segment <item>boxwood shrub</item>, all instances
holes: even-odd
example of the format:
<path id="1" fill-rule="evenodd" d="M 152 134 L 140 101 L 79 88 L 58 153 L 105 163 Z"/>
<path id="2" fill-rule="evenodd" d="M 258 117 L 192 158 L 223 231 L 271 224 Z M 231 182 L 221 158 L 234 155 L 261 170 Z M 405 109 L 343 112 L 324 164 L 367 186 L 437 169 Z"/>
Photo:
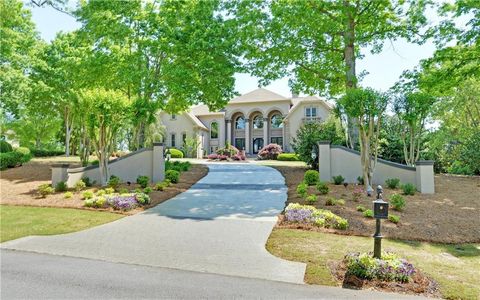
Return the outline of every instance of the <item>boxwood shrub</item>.
<path id="1" fill-rule="evenodd" d="M 65 152 L 62 150 L 58 150 L 40 149 L 30 148 L 31 154 L 35 157 L 46 157 L 63 155 Z"/>
<path id="2" fill-rule="evenodd" d="M 25 162 L 25 159 L 29 156 L 25 156 L 18 152 L 14 152 L 0 153 L 0 169 L 3 170 L 7 168 L 12 168 L 20 165 Z"/>
<path id="3" fill-rule="evenodd" d="M 277 156 L 277 160 L 282 161 L 298 161 L 300 160 L 297 154 L 293 153 L 282 153 Z"/>
<path id="4" fill-rule="evenodd" d="M 0 140 L 0 153 L 6 153 L 11 152 L 13 151 L 13 147 L 7 142 L 3 140 Z"/>
<path id="5" fill-rule="evenodd" d="M 315 170 L 309 170 L 305 172 L 304 177 L 304 181 L 307 185 L 311 186 L 312 185 L 316 185 L 319 181 L 319 172 Z"/>
<path id="6" fill-rule="evenodd" d="M 171 148 L 167 150 L 170 152 L 171 158 L 183 158 L 184 156 L 183 152 L 179 150 L 174 148 Z"/>

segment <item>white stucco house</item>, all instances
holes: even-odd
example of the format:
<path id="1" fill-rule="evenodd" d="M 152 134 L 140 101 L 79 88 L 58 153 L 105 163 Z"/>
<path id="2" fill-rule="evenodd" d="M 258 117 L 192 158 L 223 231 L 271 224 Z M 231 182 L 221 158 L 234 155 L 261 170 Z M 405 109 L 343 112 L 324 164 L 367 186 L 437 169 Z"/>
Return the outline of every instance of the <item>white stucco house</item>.
<path id="1" fill-rule="evenodd" d="M 315 96 L 299 97 L 294 95 L 288 98 L 263 88 L 259 88 L 251 92 L 234 98 L 221 111 L 210 111 L 206 105 L 193 106 L 189 111 L 179 114 L 169 114 L 161 111 L 160 117 L 166 131 L 165 143 L 167 147 L 181 148 L 186 138 L 196 138 L 200 145 L 197 154 L 197 158 L 214 152 L 219 148 L 224 147 L 227 141 L 236 147 L 245 150 L 246 154 L 256 154 L 265 144 L 274 143 L 281 145 L 285 153 L 292 150 L 290 144 L 295 136 L 298 129 L 306 122 L 324 122 L 332 112 L 332 107 L 325 101 Z"/>

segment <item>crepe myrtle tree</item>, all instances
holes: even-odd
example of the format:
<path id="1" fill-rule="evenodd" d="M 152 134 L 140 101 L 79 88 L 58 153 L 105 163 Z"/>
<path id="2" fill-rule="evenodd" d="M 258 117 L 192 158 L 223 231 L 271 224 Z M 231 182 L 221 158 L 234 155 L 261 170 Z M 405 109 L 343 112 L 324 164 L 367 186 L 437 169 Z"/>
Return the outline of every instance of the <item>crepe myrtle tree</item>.
<path id="1" fill-rule="evenodd" d="M 387 94 L 381 93 L 370 88 L 359 88 L 347 90 L 346 94 L 337 101 L 339 111 L 349 117 L 357 120 L 357 124 L 359 131 L 361 163 L 365 189 L 371 185 L 374 171 L 378 156 L 379 142 L 379 137 L 383 116 L 389 101 Z"/>
<path id="2" fill-rule="evenodd" d="M 86 124 L 88 135 L 93 146 L 99 161 L 100 180 L 102 186 L 106 185 L 109 177 L 108 164 L 109 158 L 114 150 L 116 138 L 121 128 L 125 126 L 130 114 L 130 104 L 127 97 L 122 93 L 117 91 L 100 88 L 93 88 L 95 89 L 83 90 L 80 93 L 80 104 L 85 108 L 86 116 Z"/>

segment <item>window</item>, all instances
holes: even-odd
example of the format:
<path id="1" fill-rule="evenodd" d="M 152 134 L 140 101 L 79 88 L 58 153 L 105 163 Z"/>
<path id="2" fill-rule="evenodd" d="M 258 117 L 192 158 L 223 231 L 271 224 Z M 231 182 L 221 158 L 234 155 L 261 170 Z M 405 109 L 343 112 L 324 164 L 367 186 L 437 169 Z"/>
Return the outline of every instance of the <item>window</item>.
<path id="1" fill-rule="evenodd" d="M 263 123 L 263 117 L 259 115 L 258 115 L 254 117 L 253 122 L 253 128 L 255 129 L 259 129 L 263 128 L 264 124 Z"/>
<path id="2" fill-rule="evenodd" d="M 171 120 L 176 120 L 176 114 L 171 114 Z"/>
<path id="3" fill-rule="evenodd" d="M 280 114 L 276 114 L 271 117 L 271 128 L 277 129 L 279 128 L 283 128 L 283 120 Z"/>
<path id="4" fill-rule="evenodd" d="M 271 137 L 271 143 L 277 144 L 283 147 L 283 137 Z"/>
<path id="5" fill-rule="evenodd" d="M 175 141 L 176 137 L 176 136 L 175 134 L 171 134 L 171 147 L 175 147 L 176 145 Z"/>
<path id="6" fill-rule="evenodd" d="M 245 120 L 243 116 L 238 116 L 240 117 L 236 118 L 235 123 L 235 129 L 239 129 L 240 130 L 245 129 Z"/>
<path id="7" fill-rule="evenodd" d="M 182 136 L 182 140 L 184 144 L 185 144 L 187 136 L 187 133 L 183 133 Z"/>
<path id="8" fill-rule="evenodd" d="M 244 150 L 245 148 L 245 139 L 243 138 L 235 138 L 235 147 L 240 150 Z"/>
<path id="9" fill-rule="evenodd" d="M 213 139 L 218 139 L 218 124 L 217 122 L 213 122 L 211 123 L 210 134 L 210 138 Z"/>
<path id="10" fill-rule="evenodd" d="M 313 118 L 317 117 L 317 108 L 315 107 L 307 107 L 305 110 L 305 117 L 308 118 Z"/>

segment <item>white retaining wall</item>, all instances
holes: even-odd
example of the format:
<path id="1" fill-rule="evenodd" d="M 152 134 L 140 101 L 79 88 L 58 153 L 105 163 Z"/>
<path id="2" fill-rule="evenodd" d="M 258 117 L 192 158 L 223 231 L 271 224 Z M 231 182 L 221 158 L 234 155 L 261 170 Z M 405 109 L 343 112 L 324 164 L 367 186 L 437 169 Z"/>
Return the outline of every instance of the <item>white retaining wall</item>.
<path id="1" fill-rule="evenodd" d="M 164 146 L 160 143 L 155 143 L 152 148 L 144 148 L 119 158 L 110 161 L 108 165 L 110 175 L 118 176 L 122 182 L 130 181 L 135 183 L 138 176 L 148 176 L 152 182 L 156 182 L 164 180 L 165 176 Z M 52 165 L 52 185 L 54 186 L 60 181 L 66 182 L 68 187 L 73 187 L 75 183 L 84 177 L 89 177 L 91 181 L 96 181 L 97 184 L 101 182 L 99 168 L 98 166 L 92 166 L 76 168 L 68 168 L 67 164 Z"/>
<path id="2" fill-rule="evenodd" d="M 357 182 L 357 177 L 363 176 L 361 165 L 360 152 L 341 146 L 330 145 L 329 141 L 319 142 L 319 167 L 320 179 L 323 181 L 332 181 L 333 176 L 341 175 L 345 178 L 345 182 L 353 183 Z M 378 159 L 374 172 L 372 186 L 385 184 L 385 180 L 391 178 L 399 178 L 402 183 L 413 183 L 421 193 L 434 193 L 434 182 L 433 161 L 417 161 L 415 168 L 405 165 L 381 159 Z"/>

